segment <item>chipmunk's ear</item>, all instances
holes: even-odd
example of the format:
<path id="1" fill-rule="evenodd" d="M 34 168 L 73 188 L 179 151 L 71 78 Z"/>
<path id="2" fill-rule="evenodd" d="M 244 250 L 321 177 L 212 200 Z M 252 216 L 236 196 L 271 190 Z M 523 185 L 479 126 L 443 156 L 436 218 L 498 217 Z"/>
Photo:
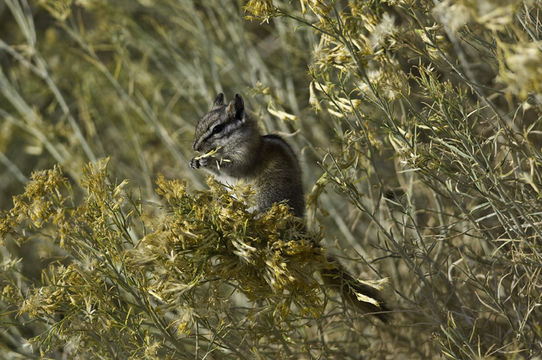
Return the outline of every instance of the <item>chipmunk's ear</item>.
<path id="1" fill-rule="evenodd" d="M 233 100 L 228 104 L 227 111 L 229 116 L 235 118 L 233 119 L 239 120 L 243 119 L 243 118 L 245 114 L 244 106 L 244 102 L 242 98 L 239 94 L 235 94 L 234 100 Z"/>
<path id="2" fill-rule="evenodd" d="M 213 109 L 224 105 L 224 95 L 223 93 L 219 93 L 215 99 L 213 104 L 212 107 Z"/>

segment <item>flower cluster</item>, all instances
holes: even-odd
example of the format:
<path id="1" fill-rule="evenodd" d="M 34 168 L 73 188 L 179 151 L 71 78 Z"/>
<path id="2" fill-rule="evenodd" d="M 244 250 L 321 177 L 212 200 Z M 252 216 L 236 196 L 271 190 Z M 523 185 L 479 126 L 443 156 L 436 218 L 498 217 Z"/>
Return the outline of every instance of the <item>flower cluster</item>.
<path id="1" fill-rule="evenodd" d="M 159 357 L 181 347 L 182 340 L 204 324 L 209 331 L 222 331 L 223 322 L 214 323 L 217 317 L 223 321 L 228 317 L 242 319 L 250 312 L 253 324 L 260 324 L 262 316 L 282 327 L 301 317 L 318 317 L 323 309 L 323 297 L 316 273 L 325 262 L 321 249 L 317 244 L 322 234 L 309 234 L 300 219 L 296 218 L 285 204 L 277 204 L 262 214 L 249 211 L 252 193 L 249 187 L 239 186 L 229 190 L 211 179 L 208 184 L 211 190 L 188 193 L 185 183 L 158 177 L 157 192 L 164 200 L 164 204 L 144 204 L 133 199 L 125 189 L 127 181 L 115 185 L 107 173 L 108 159 L 87 167 L 81 185 L 86 192 L 80 201 L 72 194 L 70 184 L 60 167 L 35 173 L 23 194 L 16 196 L 11 210 L 0 215 L 1 239 L 16 239 L 22 245 L 31 239 L 45 237 L 58 246 L 59 258 L 48 265 L 40 282 L 34 285 L 17 280 L 17 260 L 4 264 L 2 298 L 15 308 L 19 316 L 35 319 L 48 330 L 32 340 L 43 351 L 48 352 L 63 343 L 80 344 L 71 351 L 99 353 L 109 358 L 113 353 L 102 343 L 114 338 L 118 340 L 118 353 L 154 354 Z M 231 298 L 245 296 L 246 308 L 240 310 Z M 241 333 L 242 328 L 228 330 Z"/>

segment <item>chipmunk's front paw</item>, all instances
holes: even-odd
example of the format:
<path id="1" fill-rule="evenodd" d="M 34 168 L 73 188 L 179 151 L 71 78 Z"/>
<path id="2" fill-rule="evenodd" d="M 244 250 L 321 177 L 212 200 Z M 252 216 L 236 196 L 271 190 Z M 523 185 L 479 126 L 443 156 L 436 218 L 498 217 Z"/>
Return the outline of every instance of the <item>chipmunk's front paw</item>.
<path id="1" fill-rule="evenodd" d="M 201 167 L 205 167 L 208 166 L 209 162 L 209 158 L 203 157 L 205 158 L 194 158 L 190 160 L 190 166 L 195 169 L 197 169 Z"/>
<path id="2" fill-rule="evenodd" d="M 198 159 L 194 158 L 193 157 L 190 161 L 190 167 L 194 169 L 196 169 L 200 167 L 200 163 Z"/>

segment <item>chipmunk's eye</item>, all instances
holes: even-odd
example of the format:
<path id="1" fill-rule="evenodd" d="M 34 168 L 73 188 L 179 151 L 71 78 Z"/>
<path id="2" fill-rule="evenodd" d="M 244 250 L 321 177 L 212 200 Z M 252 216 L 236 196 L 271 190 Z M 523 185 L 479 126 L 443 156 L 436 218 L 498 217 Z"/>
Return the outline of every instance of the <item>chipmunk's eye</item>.
<path id="1" fill-rule="evenodd" d="M 214 134 L 220 133 L 224 128 L 225 127 L 224 124 L 218 124 L 214 126 L 213 126 L 211 130 L 211 133 Z"/>

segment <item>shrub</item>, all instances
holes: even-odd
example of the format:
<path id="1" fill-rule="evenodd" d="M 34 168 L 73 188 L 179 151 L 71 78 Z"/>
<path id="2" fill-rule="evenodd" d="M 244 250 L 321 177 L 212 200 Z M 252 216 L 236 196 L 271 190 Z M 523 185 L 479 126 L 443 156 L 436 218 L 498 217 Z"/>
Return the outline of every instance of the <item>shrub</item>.
<path id="1" fill-rule="evenodd" d="M 7 196 L 1 197 L 2 311 L 2 346 L 11 357 L 50 356 L 161 358 L 431 358 L 534 358 L 542 356 L 540 271 L 542 267 L 540 227 L 541 154 L 540 150 L 541 88 L 540 1 L 346 1 L 212 0 L 198 5 L 191 1 L 38 2 L 8 0 L 0 8 L 0 117 L 0 161 L 6 169 L 0 187 Z M 188 168 L 193 125 L 217 91 L 244 92 L 250 108 L 265 129 L 284 135 L 300 156 L 309 195 L 306 234 L 281 204 L 262 215 L 248 212 L 250 188 L 224 189 L 211 180 L 207 186 Z M 390 327 L 345 309 L 338 296 L 321 288 L 317 274 L 323 254 L 313 243 L 323 240 L 351 271 L 368 280 L 390 277 L 385 295 L 394 311 Z M 111 156 L 108 167 L 96 159 Z"/>

